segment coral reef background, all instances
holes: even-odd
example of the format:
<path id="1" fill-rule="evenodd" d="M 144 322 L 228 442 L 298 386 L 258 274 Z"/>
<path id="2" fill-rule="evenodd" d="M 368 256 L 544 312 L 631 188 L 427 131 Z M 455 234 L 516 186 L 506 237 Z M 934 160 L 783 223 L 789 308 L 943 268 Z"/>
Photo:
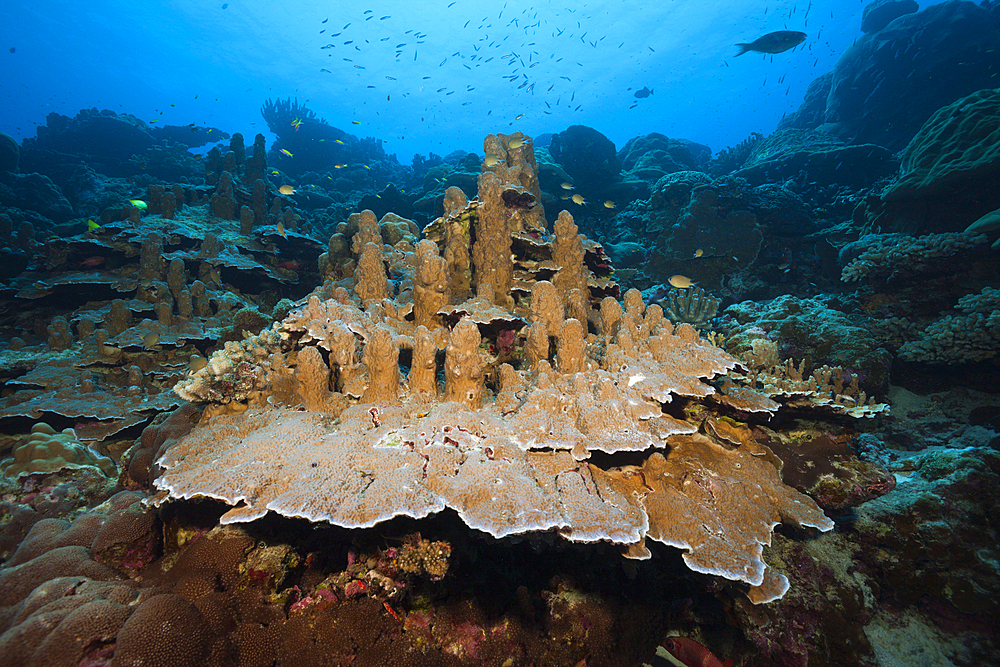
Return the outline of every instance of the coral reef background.
<path id="1" fill-rule="evenodd" d="M 275 11 L 251 1 L 158 9 L 106 6 L 60 32 L 71 11 L 55 2 L 16 7 L 24 29 L 8 50 L 0 134 L 0 665 L 696 665 L 1000 665 L 998 517 L 1000 306 L 1000 60 L 998 2 L 875 0 L 854 10 L 826 1 L 754 11 L 719 3 L 695 16 L 683 8 L 506 6 L 485 17 L 468 5 Z M 792 27 L 806 30 L 803 44 L 766 35 L 737 60 L 731 44 Z M 57 97 L 39 87 L 59 66 L 65 90 Z M 116 39 L 99 40 L 113 16 Z M 244 46 L 264 21 L 267 35 Z"/>

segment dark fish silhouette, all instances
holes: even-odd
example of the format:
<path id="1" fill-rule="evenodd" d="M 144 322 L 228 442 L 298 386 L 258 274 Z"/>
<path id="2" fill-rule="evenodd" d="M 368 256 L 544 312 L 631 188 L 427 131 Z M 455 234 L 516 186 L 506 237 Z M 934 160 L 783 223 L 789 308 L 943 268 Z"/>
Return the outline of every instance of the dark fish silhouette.
<path id="1" fill-rule="evenodd" d="M 635 92 L 634 95 L 635 98 L 641 99 L 649 97 L 654 91 L 644 86 L 642 89 Z"/>
<path id="2" fill-rule="evenodd" d="M 765 35 L 757 39 L 750 43 L 740 43 L 734 44 L 741 49 L 736 55 L 738 56 L 749 51 L 761 53 L 775 54 L 783 52 L 796 46 L 804 41 L 806 37 L 805 33 L 794 31 L 777 31 Z"/>

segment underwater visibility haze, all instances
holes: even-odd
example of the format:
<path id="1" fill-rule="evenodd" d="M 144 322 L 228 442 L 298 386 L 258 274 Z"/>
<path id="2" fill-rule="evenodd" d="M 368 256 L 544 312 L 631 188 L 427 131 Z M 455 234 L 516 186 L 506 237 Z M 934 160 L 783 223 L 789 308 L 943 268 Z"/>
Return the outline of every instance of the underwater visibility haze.
<path id="1" fill-rule="evenodd" d="M 263 129 L 257 108 L 267 98 L 296 97 L 336 127 L 362 122 L 356 133 L 383 138 L 388 152 L 409 158 L 415 153 L 481 150 L 483 123 L 498 131 L 555 132 L 578 122 L 596 127 L 619 145 L 636 135 L 654 132 L 690 138 L 718 149 L 738 143 L 752 131 L 767 131 L 796 106 L 811 80 L 831 68 L 839 55 L 857 36 L 863 3 L 732 3 L 664 2 L 655 7 L 639 2 L 589 3 L 585 5 L 454 2 L 377 3 L 370 6 L 304 1 L 277 6 L 270 2 L 181 3 L 98 2 L 83 10 L 68 2 L 18 3 L 8 9 L 7 46 L 18 50 L 4 65 L 2 123 L 15 138 L 30 137 L 49 111 L 69 115 L 90 107 L 128 112 L 149 123 L 214 125 L 250 137 Z M 786 28 L 809 32 L 801 54 L 735 59 L 737 44 Z M 639 105 L 632 93 L 647 86 L 657 92 Z"/>
<path id="2" fill-rule="evenodd" d="M 415 666 L 957 667 L 999 665 L 1000 321 L 1000 3 L 996 0 L 493 2 L 62 2 L 43 0 L 4 6 L 0 39 L 0 666 Z"/>

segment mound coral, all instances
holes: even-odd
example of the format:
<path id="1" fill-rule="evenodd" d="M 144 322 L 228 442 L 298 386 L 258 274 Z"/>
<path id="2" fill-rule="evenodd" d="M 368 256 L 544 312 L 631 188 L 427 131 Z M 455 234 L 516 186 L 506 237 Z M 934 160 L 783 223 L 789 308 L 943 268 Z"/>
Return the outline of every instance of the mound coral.
<path id="1" fill-rule="evenodd" d="M 982 178 L 985 183 L 997 176 L 997 161 L 1000 156 L 1000 130 L 994 121 L 1000 108 L 1000 89 L 977 91 L 937 110 L 924 124 L 903 152 L 903 176 L 886 191 L 884 198 L 889 201 L 897 201 L 915 197 L 928 197 Z"/>
<path id="2" fill-rule="evenodd" d="M 39 473 L 45 474 L 67 469 L 91 468 L 99 471 L 107 477 L 115 477 L 118 471 L 113 460 L 100 454 L 78 440 L 74 429 L 66 429 L 57 433 L 49 424 L 39 423 L 32 427 L 30 435 L 12 449 L 12 458 L 0 462 L 0 473 L 8 477 L 20 477 Z"/>
<path id="3" fill-rule="evenodd" d="M 765 336 L 778 344 L 781 357 L 767 363 L 760 363 L 758 356 L 751 366 L 755 369 L 773 369 L 768 376 L 792 378 L 786 371 L 784 359 L 794 358 L 796 365 L 808 358 L 811 372 L 819 366 L 838 367 L 853 375 L 857 375 L 869 393 L 883 393 L 887 387 L 890 362 L 891 357 L 865 323 L 854 320 L 817 299 L 801 299 L 787 295 L 762 304 L 749 301 L 735 304 L 725 310 L 717 329 L 726 336 L 726 350 L 747 361 L 747 354 L 760 345 Z"/>
<path id="4" fill-rule="evenodd" d="M 705 183 L 707 176 L 698 172 L 677 172 L 660 180 L 650 201 L 651 209 L 646 231 L 659 231 L 658 238 L 652 242 L 644 273 L 659 282 L 665 282 L 670 275 L 683 274 L 709 289 L 720 289 L 726 275 L 747 269 L 756 261 L 764 243 L 762 228 L 757 216 L 749 210 L 750 185 L 744 179 L 733 177 Z"/>

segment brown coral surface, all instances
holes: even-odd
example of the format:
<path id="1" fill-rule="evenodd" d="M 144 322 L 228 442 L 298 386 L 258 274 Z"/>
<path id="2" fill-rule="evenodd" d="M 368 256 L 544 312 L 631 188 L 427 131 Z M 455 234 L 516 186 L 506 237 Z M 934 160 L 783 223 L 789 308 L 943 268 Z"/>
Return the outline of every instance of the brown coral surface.
<path id="1" fill-rule="evenodd" d="M 158 462 L 166 471 L 154 483 L 161 492 L 155 502 L 208 497 L 230 504 L 222 523 L 255 521 L 270 512 L 350 528 L 370 527 L 398 516 L 421 518 L 451 507 L 469 527 L 500 537 L 550 531 L 577 542 L 606 541 L 623 545 L 631 557 L 646 558 L 645 537 L 683 548 L 690 568 L 769 589 L 758 601 L 780 597 L 788 586 L 766 579 L 762 550 L 774 526 L 781 521 L 828 530 L 834 526 L 811 500 L 783 484 L 774 465 L 753 459 L 752 448 L 731 450 L 710 437 L 690 435 L 698 428 L 668 411 L 671 404 L 704 399 L 716 392 L 706 381 L 737 367 L 738 362 L 704 340 L 687 324 L 674 329 L 658 307 L 647 308 L 630 292 L 626 309 L 608 296 L 601 305 L 602 334 L 585 340 L 579 320 L 564 319 L 553 359 L 540 358 L 529 368 L 509 370 L 487 383 L 490 356 L 481 352 L 481 327 L 465 316 L 453 326 L 445 352 L 443 387 L 434 391 L 440 400 L 427 406 L 428 387 L 410 393 L 400 381 L 395 343 L 412 346 L 406 322 L 387 319 L 376 325 L 374 311 L 311 296 L 307 304 L 270 330 L 268 378 L 252 392 L 230 399 L 228 415 L 209 409 L 200 427 L 168 449 Z M 330 373 L 315 349 L 331 349 L 332 331 L 347 324 L 362 339 L 361 390 L 347 397 L 331 390 Z M 296 392 L 281 390 L 292 357 L 319 369 L 319 376 L 306 382 L 300 369 Z M 640 467 L 587 461 L 595 453 L 637 452 L 645 460 Z M 234 366 L 226 355 L 246 353 L 236 345 L 215 355 L 202 372 Z M 223 400 L 178 387 L 178 392 L 197 400 Z"/>

